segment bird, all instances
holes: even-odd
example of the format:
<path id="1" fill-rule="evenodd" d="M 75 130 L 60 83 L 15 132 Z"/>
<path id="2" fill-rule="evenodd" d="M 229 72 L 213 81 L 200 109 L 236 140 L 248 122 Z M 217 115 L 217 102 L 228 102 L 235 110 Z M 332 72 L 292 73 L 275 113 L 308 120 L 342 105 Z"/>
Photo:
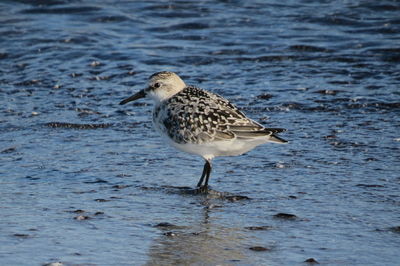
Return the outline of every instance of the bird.
<path id="1" fill-rule="evenodd" d="M 228 100 L 219 95 L 195 86 L 187 85 L 175 72 L 163 71 L 152 74 L 148 80 L 148 86 L 120 102 L 120 105 L 143 98 L 150 98 L 155 102 L 152 116 L 155 129 L 164 137 L 166 141 L 174 147 L 184 152 L 201 156 L 205 162 L 202 173 L 196 187 L 199 192 L 208 192 L 208 184 L 212 168 L 211 162 L 213 158 L 221 156 L 235 156 L 243 154 L 262 144 L 269 142 L 283 144 L 289 142 L 277 135 L 287 130 L 283 128 L 268 128 L 249 118 Z"/>

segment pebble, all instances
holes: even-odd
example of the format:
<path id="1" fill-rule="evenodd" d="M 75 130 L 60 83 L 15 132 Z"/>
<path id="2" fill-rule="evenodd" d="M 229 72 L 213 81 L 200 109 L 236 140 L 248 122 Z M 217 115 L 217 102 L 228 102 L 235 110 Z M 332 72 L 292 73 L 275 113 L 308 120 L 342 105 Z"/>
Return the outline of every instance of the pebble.
<path id="1" fill-rule="evenodd" d="M 74 219 L 79 221 L 83 220 L 87 220 L 91 218 L 89 216 L 79 215 L 75 217 L 74 218 Z"/>
<path id="2" fill-rule="evenodd" d="M 72 73 L 69 75 L 73 78 L 78 77 L 84 75 L 80 73 Z"/>
<path id="3" fill-rule="evenodd" d="M 162 235 L 164 235 L 169 237 L 173 237 L 177 236 L 177 234 L 173 232 L 167 232 Z"/>
<path id="4" fill-rule="evenodd" d="M 153 227 L 174 227 L 176 226 L 172 224 L 167 222 L 163 222 L 159 223 Z"/>
<path id="5" fill-rule="evenodd" d="M 96 202 L 107 202 L 111 200 L 101 199 L 95 199 Z"/>
<path id="6" fill-rule="evenodd" d="M 90 64 L 91 67 L 95 67 L 100 65 L 102 64 L 98 61 L 92 61 Z"/>
<path id="7" fill-rule="evenodd" d="M 251 247 L 248 249 L 259 252 L 262 251 L 269 251 L 272 249 L 260 246 L 254 246 L 252 247 Z"/>
<path id="8" fill-rule="evenodd" d="M 246 196 L 234 195 L 236 196 L 226 196 L 226 198 L 228 201 L 235 202 L 241 200 L 249 200 L 250 198 Z"/>
<path id="9" fill-rule="evenodd" d="M 72 211 L 74 213 L 83 213 L 86 211 L 79 209 Z"/>
<path id="10" fill-rule="evenodd" d="M 262 99 L 269 99 L 273 97 L 273 95 L 265 93 L 263 94 L 261 94 L 257 96 L 257 98 Z"/>
<path id="11" fill-rule="evenodd" d="M 112 188 L 119 189 L 123 189 L 128 187 L 131 185 L 115 185 L 113 186 L 112 187 Z"/>
<path id="12" fill-rule="evenodd" d="M 27 239 L 25 238 L 30 238 L 31 236 L 27 234 L 16 233 L 12 235 L 19 238 L 20 238 Z"/>
<path id="13" fill-rule="evenodd" d="M 268 226 L 266 225 L 264 226 L 253 226 L 245 227 L 245 229 L 257 231 L 260 230 L 270 230 L 274 228 L 272 226 Z"/>
<path id="14" fill-rule="evenodd" d="M 11 153 L 15 151 L 16 151 L 16 147 L 9 147 L 11 148 L 7 148 L 1 151 L 0 153 Z"/>
<path id="15" fill-rule="evenodd" d="M 320 263 L 313 258 L 308 258 L 310 259 L 306 259 L 304 262 L 306 263 L 313 264 L 318 264 Z"/>
<path id="16" fill-rule="evenodd" d="M 46 263 L 42 265 L 44 266 L 61 266 L 65 265 L 61 262 L 50 262 L 52 263 Z"/>
<path id="17" fill-rule="evenodd" d="M 335 90 L 320 90 L 315 92 L 316 93 L 327 95 L 335 95 L 341 91 Z"/>
<path id="18" fill-rule="evenodd" d="M 293 214 L 283 213 L 279 213 L 274 215 L 275 218 L 284 219 L 292 220 L 298 218 L 297 216 Z"/>
<path id="19" fill-rule="evenodd" d="M 372 188 L 379 188 L 384 187 L 383 185 L 375 184 L 358 184 L 355 186 L 359 187 Z"/>

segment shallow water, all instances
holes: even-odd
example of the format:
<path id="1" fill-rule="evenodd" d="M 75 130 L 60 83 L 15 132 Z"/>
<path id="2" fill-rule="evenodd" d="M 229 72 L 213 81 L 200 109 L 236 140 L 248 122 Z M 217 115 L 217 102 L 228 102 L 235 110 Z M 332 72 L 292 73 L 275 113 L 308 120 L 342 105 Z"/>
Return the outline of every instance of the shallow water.
<path id="1" fill-rule="evenodd" d="M 34 1 L 0 2 L 0 261 L 2 265 L 40 265 L 53 262 L 75 265 L 144 264 L 151 265 L 185 264 L 210 265 L 294 265 L 312 258 L 325 265 L 398 265 L 398 249 L 400 245 L 400 151 L 400 47 L 400 4 L 396 1 L 288 1 L 198 1 Z M 149 74 L 164 70 L 177 71 L 186 82 L 218 93 L 230 99 L 252 118 L 272 127 L 285 127 L 289 131 L 281 136 L 290 141 L 288 145 L 264 145 L 242 156 L 215 159 L 210 184 L 215 192 L 207 196 L 192 194 L 203 167 L 203 159 L 176 151 L 164 144 L 151 125 L 151 101 L 143 100 L 128 106 L 119 106 L 118 102 L 143 87 Z"/>

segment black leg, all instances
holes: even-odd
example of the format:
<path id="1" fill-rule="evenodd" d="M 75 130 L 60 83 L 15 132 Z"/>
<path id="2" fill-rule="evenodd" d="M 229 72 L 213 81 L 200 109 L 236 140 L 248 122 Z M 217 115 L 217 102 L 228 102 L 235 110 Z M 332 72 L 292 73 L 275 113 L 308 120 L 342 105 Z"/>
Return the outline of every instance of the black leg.
<path id="1" fill-rule="evenodd" d="M 208 187 L 208 183 L 212 168 L 211 163 L 210 161 L 206 161 L 206 164 L 208 164 L 208 170 L 206 174 L 206 178 L 204 186 L 206 188 Z"/>
<path id="2" fill-rule="evenodd" d="M 197 185 L 199 193 L 207 193 L 208 189 L 208 183 L 211 172 L 211 163 L 209 160 L 205 160 L 205 163 L 201 177 Z M 205 179 L 204 186 L 203 184 L 204 178 Z"/>
<path id="3" fill-rule="evenodd" d="M 206 176 L 208 169 L 207 171 L 208 167 L 208 161 L 205 162 L 207 163 L 205 163 L 201 177 L 197 185 L 197 187 L 201 187 L 202 184 L 205 176 Z"/>

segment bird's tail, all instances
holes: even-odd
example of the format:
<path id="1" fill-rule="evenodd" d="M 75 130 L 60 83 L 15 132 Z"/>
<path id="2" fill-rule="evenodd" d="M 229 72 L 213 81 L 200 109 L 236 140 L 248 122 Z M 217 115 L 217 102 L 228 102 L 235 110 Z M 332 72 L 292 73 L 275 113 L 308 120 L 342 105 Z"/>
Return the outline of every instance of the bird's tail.
<path id="1" fill-rule="evenodd" d="M 272 134 L 269 139 L 270 142 L 278 143 L 279 144 L 283 144 L 288 143 L 288 141 L 282 138 L 281 138 L 274 134 Z"/>
<path id="2" fill-rule="evenodd" d="M 281 133 L 286 131 L 286 129 L 282 128 L 265 128 L 265 131 L 273 132 L 272 133 L 270 136 L 269 141 L 272 142 L 280 144 L 288 143 L 288 141 L 276 135 L 277 133 Z"/>
<path id="3" fill-rule="evenodd" d="M 232 131 L 238 138 L 243 139 L 249 139 L 260 138 L 258 137 L 264 138 L 266 137 L 269 142 L 279 143 L 281 144 L 289 142 L 285 140 L 276 135 L 277 134 L 286 131 L 286 129 L 280 128 L 263 128 L 260 130 L 244 130 L 242 129 L 247 129 L 249 128 L 245 126 L 241 126 L 239 127 L 235 127 L 235 130 Z"/>

